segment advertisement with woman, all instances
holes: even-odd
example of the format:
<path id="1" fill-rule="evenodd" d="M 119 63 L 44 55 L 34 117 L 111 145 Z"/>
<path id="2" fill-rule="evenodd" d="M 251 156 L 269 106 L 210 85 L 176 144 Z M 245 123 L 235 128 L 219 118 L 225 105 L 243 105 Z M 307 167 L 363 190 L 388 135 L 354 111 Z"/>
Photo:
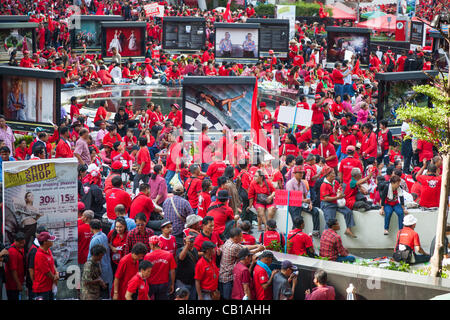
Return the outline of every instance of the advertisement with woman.
<path id="1" fill-rule="evenodd" d="M 78 249 L 77 234 L 77 203 L 78 199 L 77 184 L 77 159 L 72 159 L 52 159 L 29 161 L 12 161 L 3 163 L 3 237 L 6 245 L 12 244 L 15 233 L 22 231 L 25 235 L 25 250 L 30 248 L 35 238 L 37 227 L 43 225 L 56 239 L 52 248 L 52 252 L 57 265 L 57 269 L 62 279 L 58 283 L 58 293 L 57 298 L 70 298 L 76 293 L 72 290 L 77 282 L 74 278 L 69 284 L 64 280 L 69 278 L 72 272 L 76 278 L 78 265 L 77 256 Z"/>
<path id="2" fill-rule="evenodd" d="M 131 27 L 125 27 L 120 28 L 106 28 L 106 56 L 111 57 L 113 54 L 111 49 L 116 48 L 117 52 L 123 57 L 141 56 L 145 55 L 142 46 L 143 37 L 145 37 L 145 30 L 141 28 Z"/>

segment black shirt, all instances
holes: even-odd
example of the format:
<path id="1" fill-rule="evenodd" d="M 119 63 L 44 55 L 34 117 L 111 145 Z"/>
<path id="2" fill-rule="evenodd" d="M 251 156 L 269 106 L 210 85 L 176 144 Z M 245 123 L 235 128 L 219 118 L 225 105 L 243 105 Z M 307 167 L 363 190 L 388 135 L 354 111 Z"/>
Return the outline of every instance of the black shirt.
<path id="1" fill-rule="evenodd" d="M 197 249 L 194 247 L 192 251 L 188 251 L 188 252 L 184 260 L 179 260 L 179 256 L 183 249 L 183 247 L 177 250 L 176 257 L 177 268 L 176 271 L 176 279 L 182 282 L 187 285 L 195 285 L 195 279 L 194 281 L 195 271 L 195 267 L 197 262 L 199 258 Z"/>

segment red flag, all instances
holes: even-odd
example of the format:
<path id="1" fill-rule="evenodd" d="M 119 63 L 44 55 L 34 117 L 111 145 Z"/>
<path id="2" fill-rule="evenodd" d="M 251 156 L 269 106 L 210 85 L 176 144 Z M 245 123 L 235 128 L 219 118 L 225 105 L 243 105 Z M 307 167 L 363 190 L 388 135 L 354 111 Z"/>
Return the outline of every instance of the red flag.
<path id="1" fill-rule="evenodd" d="M 254 143 L 260 145 L 261 143 L 260 135 L 262 135 L 261 126 L 261 122 L 257 103 L 258 89 L 258 82 L 256 78 L 255 79 L 255 85 L 252 100 L 251 122 L 252 140 Z"/>
<path id="2" fill-rule="evenodd" d="M 353 66 L 352 74 L 356 74 L 359 75 L 360 73 L 360 67 L 359 69 L 360 63 L 359 58 L 356 62 L 354 68 Z"/>
<path id="3" fill-rule="evenodd" d="M 52 17 L 50 15 L 48 18 L 48 27 L 49 31 L 53 32 L 55 29 Z"/>
<path id="4" fill-rule="evenodd" d="M 226 8 L 226 9 L 223 16 L 225 20 L 225 21 L 230 22 L 232 22 L 231 15 L 230 4 L 231 6 L 231 0 L 228 0 L 228 2 Z"/>

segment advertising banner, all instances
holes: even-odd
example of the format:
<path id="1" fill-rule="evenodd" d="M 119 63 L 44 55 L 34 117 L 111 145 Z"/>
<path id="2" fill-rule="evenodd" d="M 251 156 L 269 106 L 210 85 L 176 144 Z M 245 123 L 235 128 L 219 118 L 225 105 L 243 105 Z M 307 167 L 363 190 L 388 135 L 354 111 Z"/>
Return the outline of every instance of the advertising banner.
<path id="1" fill-rule="evenodd" d="M 58 284 L 56 299 L 76 298 L 76 293 L 75 289 L 79 289 L 80 273 L 77 256 L 78 249 L 77 234 L 77 204 L 78 200 L 77 183 L 77 169 L 78 163 L 75 157 L 68 159 L 53 159 L 26 161 L 13 161 L 3 162 L 3 231 L 5 245 L 12 244 L 14 235 L 18 232 L 24 232 L 26 240 L 25 249 L 30 248 L 33 243 L 37 227 L 43 224 L 50 233 L 56 236 L 56 240 L 51 248 L 60 277 Z"/>
<path id="2" fill-rule="evenodd" d="M 416 0 L 397 0 L 397 16 L 403 16 L 403 17 L 407 16 L 407 17 L 411 18 L 415 16 L 416 8 Z"/>
<path id="3" fill-rule="evenodd" d="M 312 115 L 313 111 L 301 108 L 297 108 L 295 111 L 295 107 L 285 106 L 280 106 L 277 121 L 281 123 L 292 124 L 300 125 L 308 128 L 311 124 Z"/>
<path id="4" fill-rule="evenodd" d="M 148 4 L 144 6 L 145 13 L 147 17 L 152 16 L 164 17 L 164 7 L 163 5 L 159 5 L 158 2 L 153 2 L 155 3 Z"/>
<path id="5" fill-rule="evenodd" d="M 290 39 L 294 38 L 295 34 L 295 30 L 296 10 L 296 6 L 292 5 L 277 5 L 277 19 L 288 19 L 289 21 L 289 39 Z"/>

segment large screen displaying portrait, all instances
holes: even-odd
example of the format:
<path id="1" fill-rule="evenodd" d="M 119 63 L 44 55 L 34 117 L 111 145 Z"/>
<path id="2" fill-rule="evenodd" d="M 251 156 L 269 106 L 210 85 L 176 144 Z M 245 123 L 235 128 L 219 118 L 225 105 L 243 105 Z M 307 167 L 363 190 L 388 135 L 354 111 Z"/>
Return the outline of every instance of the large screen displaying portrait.
<path id="1" fill-rule="evenodd" d="M 74 37 L 74 47 L 81 48 L 86 44 L 86 48 L 101 48 L 101 29 L 100 25 L 97 21 L 91 20 L 82 20 L 80 23 L 80 29 L 76 29 Z"/>
<path id="2" fill-rule="evenodd" d="M 0 29 L 0 60 L 9 60 L 12 51 L 16 50 L 17 54 L 17 58 L 23 58 L 23 51 L 27 50 L 31 52 L 33 51 L 33 34 L 32 29 Z"/>
<path id="3" fill-rule="evenodd" d="M 328 39 L 327 62 L 342 62 L 347 57 L 353 55 L 360 59 L 360 63 L 363 65 L 369 65 L 369 59 L 370 33 L 362 32 L 364 33 L 350 32 L 339 32 L 327 31 Z"/>
<path id="4" fill-rule="evenodd" d="M 206 32 L 206 23 L 205 19 L 201 18 L 177 17 L 168 17 L 163 19 L 163 49 L 168 52 L 172 53 L 191 52 L 199 51 L 205 46 Z"/>
<path id="5" fill-rule="evenodd" d="M 104 56 L 109 57 L 113 56 L 113 48 L 116 48 L 117 52 L 123 57 L 129 57 L 144 56 L 145 53 L 146 23 L 132 22 L 109 22 L 107 23 L 102 23 L 102 52 Z"/>
<path id="6" fill-rule="evenodd" d="M 232 28 L 229 24 L 215 24 L 215 56 L 217 61 L 232 60 L 245 62 L 246 61 L 253 61 L 259 59 L 259 24 L 233 24 Z"/>
<path id="7" fill-rule="evenodd" d="M 184 101 L 183 118 L 183 129 L 190 132 L 201 131 L 202 124 L 207 123 L 210 131 L 221 131 L 224 126 L 236 131 L 250 131 L 251 127 L 251 113 L 252 99 L 255 82 L 255 78 L 251 77 L 227 77 L 226 79 L 213 77 L 186 77 L 183 86 Z"/>

